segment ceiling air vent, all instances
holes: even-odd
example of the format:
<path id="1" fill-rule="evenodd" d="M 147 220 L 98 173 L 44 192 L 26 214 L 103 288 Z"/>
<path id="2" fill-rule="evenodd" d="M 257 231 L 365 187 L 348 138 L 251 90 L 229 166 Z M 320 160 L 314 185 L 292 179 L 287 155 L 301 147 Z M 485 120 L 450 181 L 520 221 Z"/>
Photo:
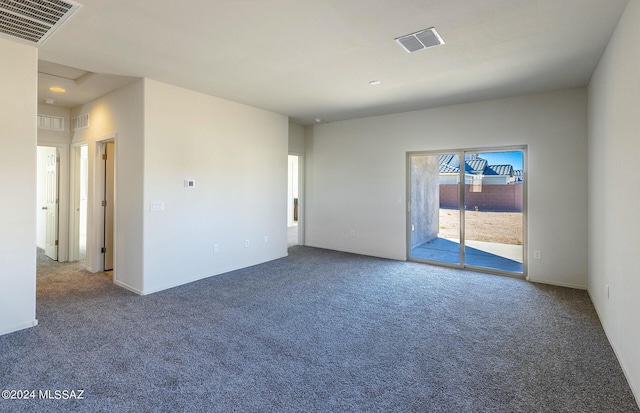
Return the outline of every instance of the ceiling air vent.
<path id="1" fill-rule="evenodd" d="M 0 35 L 14 39 L 18 39 L 35 44 L 40 45 L 74 13 L 81 5 L 70 1 L 52 0 L 0 0 Z"/>
<path id="2" fill-rule="evenodd" d="M 444 42 L 434 27 L 400 37 L 394 39 L 409 53 L 411 53 L 423 49 L 444 44 Z"/>

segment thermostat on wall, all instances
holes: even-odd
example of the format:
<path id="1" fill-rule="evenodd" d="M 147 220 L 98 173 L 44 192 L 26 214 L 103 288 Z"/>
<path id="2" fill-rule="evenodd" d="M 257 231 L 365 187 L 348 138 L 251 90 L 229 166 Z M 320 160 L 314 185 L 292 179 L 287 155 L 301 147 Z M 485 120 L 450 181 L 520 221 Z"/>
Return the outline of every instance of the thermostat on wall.
<path id="1" fill-rule="evenodd" d="M 193 180 L 185 180 L 184 182 L 184 186 L 187 188 L 194 188 L 195 186 L 195 181 Z"/>

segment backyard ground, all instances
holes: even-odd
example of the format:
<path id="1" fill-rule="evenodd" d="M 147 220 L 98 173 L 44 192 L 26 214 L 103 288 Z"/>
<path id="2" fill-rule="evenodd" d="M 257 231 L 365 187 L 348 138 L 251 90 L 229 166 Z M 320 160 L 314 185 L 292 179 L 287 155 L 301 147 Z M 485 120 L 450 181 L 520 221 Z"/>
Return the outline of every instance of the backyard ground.
<path id="1" fill-rule="evenodd" d="M 496 212 L 466 211 L 465 216 L 466 221 L 465 238 L 468 240 L 491 242 L 505 244 L 522 245 L 523 229 L 523 218 L 522 213 L 506 212 Z M 458 210 L 440 208 L 439 237 L 445 238 L 458 239 L 460 234 L 459 223 L 460 219 Z"/>

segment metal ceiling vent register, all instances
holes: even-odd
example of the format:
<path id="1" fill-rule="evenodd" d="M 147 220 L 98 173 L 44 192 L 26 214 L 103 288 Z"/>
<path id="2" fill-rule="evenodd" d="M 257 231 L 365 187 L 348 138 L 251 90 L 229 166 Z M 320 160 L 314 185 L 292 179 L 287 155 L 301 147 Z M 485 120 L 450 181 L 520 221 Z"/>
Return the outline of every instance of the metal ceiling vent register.
<path id="1" fill-rule="evenodd" d="M 415 52 L 423 49 L 441 45 L 445 43 L 434 27 L 433 27 L 417 32 L 396 38 L 395 40 L 409 53 Z"/>
<path id="2" fill-rule="evenodd" d="M 69 1 L 53 0 L 0 0 L 0 35 L 14 39 L 18 39 L 33 44 L 40 45 L 74 13 L 81 7 L 79 4 Z"/>

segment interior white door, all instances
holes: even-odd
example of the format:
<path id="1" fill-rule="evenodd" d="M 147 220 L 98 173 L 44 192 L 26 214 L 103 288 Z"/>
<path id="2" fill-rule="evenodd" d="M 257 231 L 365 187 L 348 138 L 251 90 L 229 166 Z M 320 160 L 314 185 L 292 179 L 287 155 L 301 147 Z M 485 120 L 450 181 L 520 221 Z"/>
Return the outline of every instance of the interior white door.
<path id="1" fill-rule="evenodd" d="M 115 154 L 115 142 L 107 142 L 105 145 L 105 175 L 104 214 L 104 271 L 113 270 L 114 247 L 114 233 L 113 229 L 114 225 L 114 208 L 115 170 L 114 166 Z"/>
<path id="2" fill-rule="evenodd" d="M 46 162 L 46 193 L 45 204 L 42 208 L 46 210 L 46 219 L 45 254 L 53 260 L 57 260 L 58 250 L 58 200 L 58 169 L 59 159 L 57 155 L 57 151 L 47 155 Z"/>

